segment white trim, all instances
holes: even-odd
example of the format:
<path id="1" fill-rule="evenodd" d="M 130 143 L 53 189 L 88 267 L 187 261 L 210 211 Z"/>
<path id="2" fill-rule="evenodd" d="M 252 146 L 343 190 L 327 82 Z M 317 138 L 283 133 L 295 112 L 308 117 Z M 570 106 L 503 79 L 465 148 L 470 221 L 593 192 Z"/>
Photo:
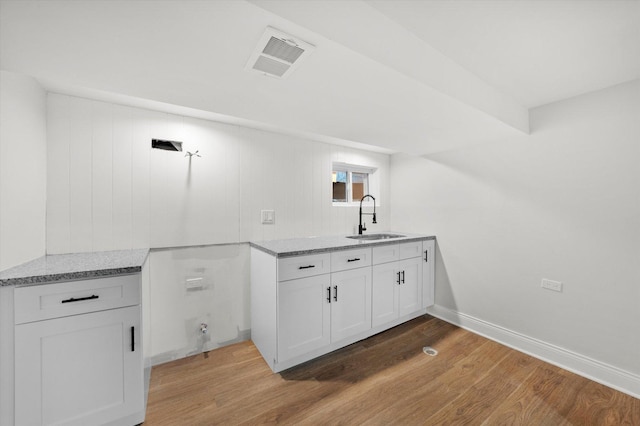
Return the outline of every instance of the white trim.
<path id="1" fill-rule="evenodd" d="M 375 167 L 367 166 L 347 163 L 334 161 L 332 163 L 332 167 L 333 171 L 353 172 L 360 173 L 364 173 L 373 174 L 378 169 Z"/>
<path id="2" fill-rule="evenodd" d="M 640 375 L 635 374 L 554 345 L 465 314 L 450 309 L 439 305 L 435 305 L 426 309 L 428 314 L 524 353 L 609 387 L 630 395 L 636 398 L 640 398 Z"/>

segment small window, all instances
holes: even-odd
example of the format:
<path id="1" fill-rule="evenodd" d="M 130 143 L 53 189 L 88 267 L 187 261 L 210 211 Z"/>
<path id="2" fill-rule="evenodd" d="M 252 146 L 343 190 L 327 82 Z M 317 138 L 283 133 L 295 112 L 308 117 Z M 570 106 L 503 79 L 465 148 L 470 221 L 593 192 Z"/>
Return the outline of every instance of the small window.
<path id="1" fill-rule="evenodd" d="M 347 191 L 347 179 L 348 173 L 343 171 L 333 171 L 333 202 L 348 202 Z"/>
<path id="2" fill-rule="evenodd" d="M 344 203 L 359 202 L 363 196 L 369 193 L 369 176 L 374 170 L 358 166 L 348 165 L 334 162 L 332 175 L 333 195 L 332 199 L 334 203 Z"/>

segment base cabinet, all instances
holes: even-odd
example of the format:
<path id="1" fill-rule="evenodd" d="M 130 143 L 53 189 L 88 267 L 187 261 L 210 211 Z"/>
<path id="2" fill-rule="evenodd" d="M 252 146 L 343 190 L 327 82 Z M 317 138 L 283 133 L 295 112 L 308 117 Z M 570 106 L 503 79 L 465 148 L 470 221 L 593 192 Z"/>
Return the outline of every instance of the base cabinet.
<path id="1" fill-rule="evenodd" d="M 15 289 L 14 304 L 21 309 L 16 311 L 17 324 L 14 329 L 15 425 L 134 425 L 144 421 L 144 385 L 141 328 L 141 308 L 139 302 L 140 277 L 135 274 L 120 278 L 108 278 L 24 287 Z"/>
<path id="2" fill-rule="evenodd" d="M 139 338 L 140 322 L 140 307 L 137 306 L 18 325 L 15 331 L 15 350 L 20 356 L 15 358 L 15 417 L 17 425 L 47 425 L 58 424 L 73 425 L 104 424 L 127 416 L 143 406 L 142 395 L 138 390 L 142 384 Z"/>
<path id="3" fill-rule="evenodd" d="M 425 301 L 433 300 L 432 281 L 432 263 L 425 269 L 423 240 L 344 250 L 327 251 L 306 255 L 278 257 L 253 247 L 251 253 L 252 339 L 265 360 L 275 373 L 281 371 L 368 337 L 426 313 Z"/>
<path id="4" fill-rule="evenodd" d="M 336 342 L 371 329 L 371 267 L 349 270 L 331 274 L 332 288 L 333 293 L 331 299 L 331 341 Z"/>
<path id="5" fill-rule="evenodd" d="M 278 360 L 281 362 L 312 351 L 371 328 L 371 312 L 370 299 L 371 276 L 370 267 L 281 282 L 278 285 L 278 353 Z"/>
<path id="6" fill-rule="evenodd" d="M 425 308 L 434 305 L 435 301 L 435 241 L 433 240 L 423 240 L 422 255 L 422 279 L 423 283 L 422 296 L 422 306 Z"/>
<path id="7" fill-rule="evenodd" d="M 280 282 L 278 286 L 278 293 L 277 322 L 279 326 L 277 335 L 278 343 L 278 360 L 284 361 L 328 345 L 331 338 L 331 305 L 328 300 L 330 296 L 330 274 L 324 274 L 306 278 Z"/>
<path id="8" fill-rule="evenodd" d="M 422 259 L 418 257 L 392 262 L 373 265 L 373 304 L 372 323 L 373 327 L 387 323 L 407 314 L 418 311 L 422 308 L 422 292 L 423 288 L 422 275 Z"/>

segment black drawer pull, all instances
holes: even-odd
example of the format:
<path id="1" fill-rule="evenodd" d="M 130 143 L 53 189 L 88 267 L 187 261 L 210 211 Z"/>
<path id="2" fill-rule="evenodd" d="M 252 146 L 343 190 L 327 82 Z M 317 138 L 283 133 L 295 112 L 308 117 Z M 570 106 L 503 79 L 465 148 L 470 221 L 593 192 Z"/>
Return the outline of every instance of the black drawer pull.
<path id="1" fill-rule="evenodd" d="M 428 262 L 428 250 L 426 250 L 425 253 L 425 262 Z"/>
<path id="2" fill-rule="evenodd" d="M 310 265 L 306 266 L 300 266 L 299 268 L 300 270 L 305 269 L 313 268 L 316 266 L 314 265 Z"/>
<path id="3" fill-rule="evenodd" d="M 78 298 L 72 298 L 66 299 L 61 301 L 61 303 L 68 303 L 81 301 L 97 299 L 99 298 L 99 295 L 92 295 L 90 296 Z"/>
<path id="4" fill-rule="evenodd" d="M 331 302 L 331 287 L 327 287 L 327 300 L 330 304 Z"/>
<path id="5" fill-rule="evenodd" d="M 401 278 L 402 283 L 405 283 L 405 271 L 402 271 L 402 280 Z"/>
<path id="6" fill-rule="evenodd" d="M 397 281 L 396 281 L 399 286 L 401 284 L 400 277 L 400 272 L 397 272 Z"/>
<path id="7" fill-rule="evenodd" d="M 336 286 L 338 285 L 334 286 L 334 301 L 338 302 L 337 301 L 338 299 L 337 295 L 338 297 L 338 286 Z"/>
<path id="8" fill-rule="evenodd" d="M 135 344 L 134 333 L 135 329 L 134 326 L 132 326 L 130 327 L 131 341 L 131 351 L 134 352 L 135 350 Z"/>
<path id="9" fill-rule="evenodd" d="M 348 259 L 347 262 L 350 262 L 359 261 L 362 259 L 358 258 L 354 258 L 352 259 Z"/>

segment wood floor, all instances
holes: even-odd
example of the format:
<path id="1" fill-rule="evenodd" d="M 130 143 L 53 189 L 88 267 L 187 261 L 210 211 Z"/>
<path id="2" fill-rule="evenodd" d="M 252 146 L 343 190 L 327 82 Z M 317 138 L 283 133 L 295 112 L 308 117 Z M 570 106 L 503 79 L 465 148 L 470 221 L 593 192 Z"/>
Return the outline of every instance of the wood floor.
<path id="1" fill-rule="evenodd" d="M 282 424 L 328 424 L 433 425 L 456 424 L 485 425 L 640 425 L 640 400 L 596 383 L 429 316 L 425 316 L 279 374 L 273 374 L 251 342 L 244 342 L 199 355 L 153 367 L 145 425 Z M 439 350 L 439 355 L 432 357 L 424 354 L 422 348 L 427 345 Z"/>

